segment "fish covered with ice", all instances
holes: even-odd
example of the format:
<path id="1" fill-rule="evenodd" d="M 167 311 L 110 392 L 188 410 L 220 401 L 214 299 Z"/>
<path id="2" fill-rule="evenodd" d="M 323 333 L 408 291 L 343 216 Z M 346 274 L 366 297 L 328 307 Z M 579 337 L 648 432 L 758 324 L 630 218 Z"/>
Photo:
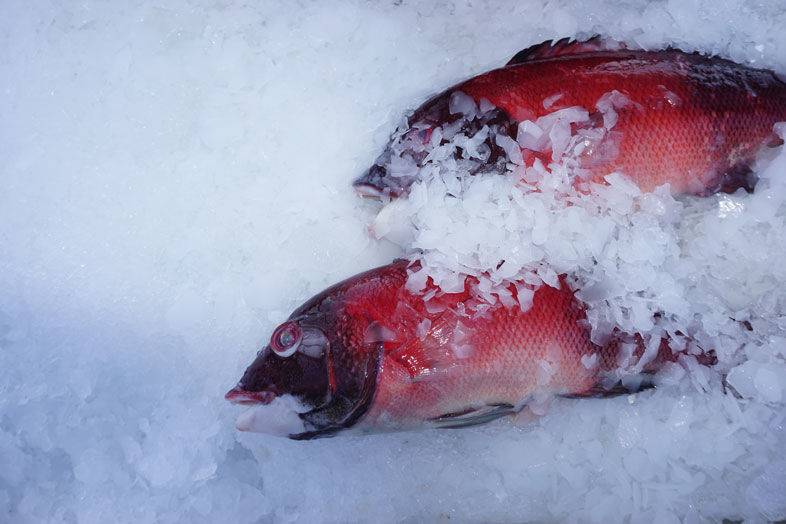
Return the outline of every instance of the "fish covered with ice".
<path id="1" fill-rule="evenodd" d="M 764 146 L 782 144 L 786 114 L 786 85 L 771 72 L 678 50 L 642 51 L 596 38 L 585 42 L 548 43 L 520 52 L 506 67 L 472 78 L 427 101 L 394 133 L 391 143 L 373 167 L 354 184 L 360 193 L 389 203 L 374 220 L 373 233 L 402 245 L 411 256 L 339 283 L 303 304 L 280 326 L 226 399 L 250 407 L 237 421 L 237 428 L 306 439 L 348 431 L 369 432 L 402 430 L 421 426 L 458 427 L 481 423 L 529 408 L 536 413 L 553 396 L 607 396 L 636 390 L 647 376 L 675 360 L 690 370 L 712 362 L 715 341 L 693 317 L 677 281 L 689 270 L 662 280 L 657 272 L 679 260 L 681 247 L 674 237 L 679 205 L 672 197 L 683 194 L 705 195 L 753 188 L 750 166 Z M 729 322 L 743 326 L 730 313 Z"/>
<path id="2" fill-rule="evenodd" d="M 486 422 L 543 402 L 554 395 L 575 396 L 609 395 L 628 391 L 622 384 L 638 386 L 638 380 L 624 380 L 655 369 L 663 362 L 681 357 L 707 360 L 699 348 L 687 346 L 674 354 L 664 340 L 625 336 L 618 333 L 601 344 L 593 343 L 583 308 L 567 285 L 537 288 L 513 282 L 492 305 L 472 277 L 467 277 L 462 290 L 447 294 L 429 282 L 422 292 L 411 292 L 406 284 L 419 265 L 400 259 L 392 264 L 357 275 L 328 289 L 306 302 L 273 332 L 269 345 L 260 351 L 239 382 L 225 397 L 232 402 L 251 406 L 237 421 L 237 428 L 303 439 L 329 436 L 348 429 L 364 432 L 393 431 L 425 426 L 458 427 Z"/>
<path id="3" fill-rule="evenodd" d="M 628 49 L 622 44 L 597 37 L 583 42 L 546 42 L 518 53 L 506 66 L 469 79 L 426 101 L 397 129 L 383 154 L 354 184 L 360 195 L 388 199 L 406 194 L 413 183 L 432 176 L 462 176 L 488 172 L 511 173 L 528 182 L 538 177 L 544 167 L 557 163 L 567 169 L 575 187 L 604 181 L 604 176 L 615 171 L 627 174 L 645 193 L 668 183 L 672 194 L 703 195 L 753 186 L 749 166 L 761 147 L 782 142 L 773 132 L 774 123 L 786 120 L 786 84 L 769 71 L 747 67 L 724 59 L 670 49 L 655 51 Z"/>

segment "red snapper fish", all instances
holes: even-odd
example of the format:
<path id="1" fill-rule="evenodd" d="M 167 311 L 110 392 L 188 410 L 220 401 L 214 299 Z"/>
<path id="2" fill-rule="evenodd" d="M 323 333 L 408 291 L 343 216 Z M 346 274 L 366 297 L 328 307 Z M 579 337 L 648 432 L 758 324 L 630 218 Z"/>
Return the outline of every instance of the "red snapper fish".
<path id="1" fill-rule="evenodd" d="M 639 338 L 616 336 L 603 346 L 592 343 L 584 309 L 564 283 L 560 289 L 544 286 L 533 293 L 531 308 L 518 305 L 519 288 L 513 282 L 508 288 L 515 303 L 486 308 L 484 298 L 477 296 L 474 277 L 467 277 L 463 292 L 440 294 L 430 282 L 424 296 L 406 289 L 409 261 L 400 260 L 358 275 L 333 286 L 306 302 L 275 330 L 268 344 L 225 398 L 234 403 L 263 406 L 263 410 L 253 408 L 238 420 L 238 429 L 278 433 L 297 440 L 329 436 L 349 428 L 363 432 L 396 431 L 420 426 L 457 427 L 486 422 L 521 410 L 531 401 L 558 395 L 579 397 L 630 392 L 618 384 L 607 390 L 609 378 L 620 365 L 623 354 L 633 366 L 645 351 Z M 642 370 L 646 372 L 676 357 L 665 343 L 656 340 L 655 356 Z M 282 396 L 282 409 L 264 412 Z M 417 270 L 417 262 L 408 271 Z"/>
<path id="2" fill-rule="evenodd" d="M 328 436 L 350 428 L 364 432 L 398 430 L 424 425 L 455 427 L 484 422 L 522 410 L 529 402 L 555 395 L 580 396 L 615 394 L 626 390 L 615 383 L 621 369 L 649 373 L 687 349 L 670 347 L 665 340 L 644 341 L 637 334 L 613 336 L 605 345 L 593 344 L 583 308 L 563 281 L 559 289 L 545 285 L 535 291 L 529 306 L 524 285 L 510 284 L 508 300 L 487 309 L 471 276 L 460 293 L 441 293 L 430 283 L 423 292 L 413 293 L 406 288 L 409 261 L 398 261 L 338 283 L 305 303 L 274 331 L 270 341 L 226 396 L 231 402 L 255 406 L 237 420 L 238 429 L 277 433 L 297 440 Z M 522 168 L 560 163 L 570 168 L 576 185 L 600 181 L 611 171 L 623 172 L 647 192 L 668 182 L 672 193 L 703 195 L 752 187 L 748 166 L 762 146 L 780 143 L 772 126 L 786 119 L 786 85 L 771 72 L 749 68 L 723 59 L 669 50 L 655 52 L 632 50 L 596 38 L 582 43 L 547 43 L 520 52 L 506 67 L 477 76 L 436 96 L 415 111 L 374 166 L 354 184 L 361 194 L 386 198 L 404 196 L 428 164 L 436 161 L 433 152 L 461 132 L 465 140 L 453 152 L 454 166 L 464 173 L 509 172 L 511 162 Z M 705 364 L 712 359 L 698 355 Z"/>
<path id="3" fill-rule="evenodd" d="M 672 194 L 708 195 L 719 191 L 732 192 L 742 187 L 752 189 L 749 165 L 763 145 L 779 145 L 782 141 L 773 131 L 773 124 L 786 119 L 786 85 L 770 71 L 750 68 L 721 58 L 690 54 L 674 49 L 651 51 L 625 49 L 624 45 L 597 37 L 583 42 L 545 42 L 520 52 L 504 67 L 479 75 L 452 87 L 422 104 L 393 136 L 391 143 L 368 171 L 353 183 L 362 196 L 385 198 L 401 197 L 421 176 L 420 169 L 436 161 L 430 152 L 459 132 L 470 138 L 457 147 L 453 157 L 471 174 L 494 167 L 501 173 L 508 162 L 529 166 L 559 162 L 571 168 L 576 186 L 584 182 L 604 182 L 603 177 L 612 172 L 624 172 L 646 193 L 668 182 Z"/>

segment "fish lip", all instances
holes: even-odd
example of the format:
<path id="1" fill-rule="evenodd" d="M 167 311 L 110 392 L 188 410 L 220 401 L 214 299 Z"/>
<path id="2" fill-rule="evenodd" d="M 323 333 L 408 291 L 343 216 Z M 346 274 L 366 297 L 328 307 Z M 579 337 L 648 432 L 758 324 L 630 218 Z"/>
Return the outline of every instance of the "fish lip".
<path id="1" fill-rule="evenodd" d="M 388 198 L 400 198 L 412 181 L 405 181 L 397 179 L 391 181 L 391 178 L 387 176 L 387 171 L 382 165 L 375 163 L 372 167 L 367 170 L 363 175 L 354 180 L 352 184 L 356 192 L 360 197 L 381 200 Z"/>
<path id="2" fill-rule="evenodd" d="M 365 182 L 356 181 L 353 185 L 356 192 L 361 198 L 366 198 L 378 200 L 382 199 L 384 195 L 384 191 L 379 187 L 373 184 Z"/>
<path id="3" fill-rule="evenodd" d="M 226 392 L 225 399 L 233 404 L 242 405 L 255 405 L 260 404 L 264 405 L 269 404 L 277 397 L 276 393 L 272 391 L 259 391 L 251 392 L 244 390 L 241 386 L 237 386 Z"/>

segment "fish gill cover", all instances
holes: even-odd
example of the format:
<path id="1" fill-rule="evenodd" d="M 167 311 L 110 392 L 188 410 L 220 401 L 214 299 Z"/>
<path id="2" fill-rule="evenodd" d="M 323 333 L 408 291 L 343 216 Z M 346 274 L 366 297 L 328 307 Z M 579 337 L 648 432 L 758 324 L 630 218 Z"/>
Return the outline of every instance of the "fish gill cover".
<path id="1" fill-rule="evenodd" d="M 463 521 L 659 521 L 776 520 L 786 518 L 783 412 L 786 382 L 783 272 L 786 160 L 782 153 L 761 168 L 755 193 L 676 199 L 665 193 L 643 194 L 617 175 L 592 198 L 560 183 L 561 175 L 544 166 L 527 182 L 539 191 L 514 186 L 510 178 L 482 174 L 461 180 L 428 176 L 374 222 L 374 233 L 392 243 L 369 242 L 364 226 L 379 209 L 355 201 L 347 183 L 371 162 L 414 99 L 501 64 L 520 49 L 549 37 L 600 33 L 650 49 L 674 45 L 786 72 L 786 15 L 777 2 L 582 3 L 424 4 L 306 3 L 294 11 L 282 5 L 247 6 L 194 2 L 173 9 L 142 1 L 117 7 L 3 4 L 0 25 L 3 75 L 0 180 L 0 520 L 12 522 L 268 522 L 450 520 Z M 422 250 L 421 261 L 436 278 L 453 278 L 440 267 L 531 279 L 534 286 L 570 270 L 600 334 L 611 323 L 643 328 L 652 323 L 652 310 L 669 311 L 654 322 L 660 330 L 688 324 L 712 340 L 720 361 L 716 369 L 669 367 L 661 378 L 669 386 L 630 397 L 594 401 L 557 400 L 545 416 L 520 429 L 504 421 L 459 432 L 429 431 L 299 443 L 256 435 L 237 435 L 221 395 L 259 343 L 302 301 L 337 280 L 402 254 L 401 246 Z M 722 372 L 733 390 L 723 391 Z"/>

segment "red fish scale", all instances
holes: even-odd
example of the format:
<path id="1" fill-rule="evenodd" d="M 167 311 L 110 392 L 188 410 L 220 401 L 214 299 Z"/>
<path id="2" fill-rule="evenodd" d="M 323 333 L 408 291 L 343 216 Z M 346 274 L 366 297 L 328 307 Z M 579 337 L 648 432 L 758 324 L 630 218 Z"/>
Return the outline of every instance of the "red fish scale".
<path id="1" fill-rule="evenodd" d="M 614 347 L 601 348 L 590 343 L 588 330 L 581 321 L 586 317 L 570 291 L 544 287 L 536 292 L 532 308 L 524 313 L 518 308 L 499 307 L 484 317 L 472 319 L 454 314 L 459 303 L 471 300 L 468 292 L 442 296 L 442 302 L 450 308 L 440 313 L 427 313 L 421 295 L 409 293 L 404 287 L 407 261 L 401 261 L 380 269 L 377 278 L 353 286 L 344 296 L 346 300 L 341 316 L 354 319 L 343 327 L 351 330 L 349 351 L 355 351 L 353 361 L 365 361 L 373 347 L 362 343 L 367 327 L 373 322 L 394 332 L 397 340 L 386 342 L 378 375 L 374 400 L 358 426 L 398 428 L 418 424 L 425 420 L 475 407 L 504 403 L 520 406 L 534 393 L 553 394 L 581 393 L 597 383 L 596 370 L 588 370 L 581 362 L 581 356 L 597 351 L 602 361 L 614 361 Z M 538 383 L 538 370 L 544 361 L 557 366 L 553 376 Z M 431 322 L 431 328 L 423 340 L 416 335 L 417 325 L 425 319 Z M 468 356 L 462 358 L 454 353 L 455 348 L 467 344 L 472 348 Z M 455 341 L 457 321 L 466 327 L 466 338 Z M 405 357 L 415 355 L 411 361 Z"/>
<path id="2" fill-rule="evenodd" d="M 616 110 L 621 116 L 614 130 L 619 147 L 619 156 L 603 159 L 593 158 L 591 167 L 597 182 L 605 174 L 617 169 L 632 177 L 643 191 L 650 191 L 667 181 L 673 194 L 689 193 L 704 194 L 715 192 L 721 183 L 717 176 L 738 164 L 750 162 L 761 143 L 771 136 L 773 123 L 786 120 L 786 88 L 769 72 L 743 68 L 721 59 L 709 59 L 667 51 L 655 53 L 629 51 L 625 52 L 600 52 L 596 54 L 529 62 L 496 70 L 469 80 L 455 88 L 478 100 L 485 98 L 509 112 L 517 121 L 532 120 L 564 107 L 579 106 L 592 112 L 597 101 L 605 94 L 618 90 L 641 108 L 633 106 Z M 561 97 L 549 110 L 543 107 L 543 100 L 560 93 Z"/>

